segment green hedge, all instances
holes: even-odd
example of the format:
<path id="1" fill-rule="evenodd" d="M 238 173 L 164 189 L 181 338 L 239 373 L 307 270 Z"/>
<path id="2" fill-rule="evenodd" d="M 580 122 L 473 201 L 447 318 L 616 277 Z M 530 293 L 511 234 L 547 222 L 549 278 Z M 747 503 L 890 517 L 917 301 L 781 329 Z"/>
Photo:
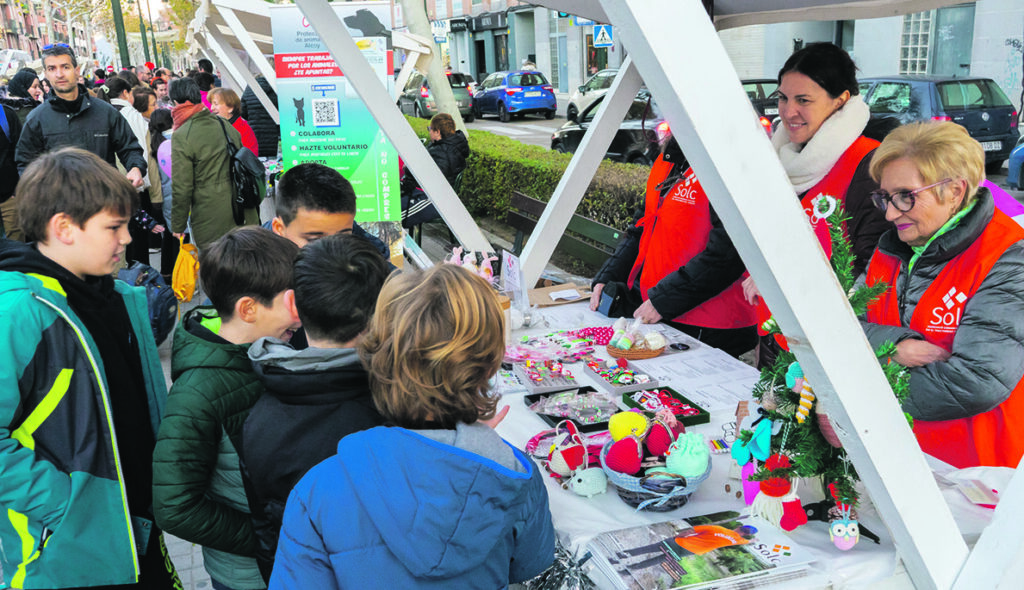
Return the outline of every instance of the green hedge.
<path id="1" fill-rule="evenodd" d="M 469 130 L 470 156 L 462 179 L 459 195 L 471 213 L 503 219 L 507 213 L 511 191 L 516 190 L 543 201 L 548 201 L 562 177 L 571 159 L 571 155 L 558 153 L 538 146 L 524 144 L 507 137 L 478 130 Z M 650 168 L 642 165 L 626 164 L 603 160 L 575 213 L 623 230 L 630 224 L 634 211 L 641 203 Z M 428 120 L 406 117 L 415 132 L 422 138 L 427 137 Z"/>

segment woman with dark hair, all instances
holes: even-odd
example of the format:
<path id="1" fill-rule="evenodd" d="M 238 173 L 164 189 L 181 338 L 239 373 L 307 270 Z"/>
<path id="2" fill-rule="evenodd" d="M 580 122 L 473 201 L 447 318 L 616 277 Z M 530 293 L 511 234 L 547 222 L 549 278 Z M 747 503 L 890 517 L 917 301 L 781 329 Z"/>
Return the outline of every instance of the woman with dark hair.
<path id="1" fill-rule="evenodd" d="M 129 83 L 131 89 L 140 85 L 139 79 L 136 74 L 128 70 L 122 70 L 116 76 L 124 80 Z"/>
<path id="2" fill-rule="evenodd" d="M 167 231 L 164 233 L 161 251 L 161 273 L 169 282 L 180 247 L 178 242 L 171 233 L 170 227 L 173 199 L 171 178 L 169 173 L 170 149 L 171 145 L 169 141 L 172 133 L 173 119 L 170 110 L 161 108 L 155 110 L 150 117 L 149 122 L 151 165 L 151 171 L 154 167 L 158 175 L 162 198 L 161 211 Z"/>
<path id="3" fill-rule="evenodd" d="M 171 227 L 176 237 L 183 236 L 190 218 L 193 242 L 201 250 L 236 226 L 232 203 L 233 187 L 231 182 L 225 134 L 236 148 L 242 147 L 241 135 L 231 125 L 222 125 L 219 118 L 203 106 L 198 84 L 189 77 L 171 82 L 170 97 L 177 104 L 172 111 L 173 124 L 172 147 L 172 187 L 173 199 Z M 258 208 L 244 209 L 242 225 L 259 224 Z"/>
<path id="4" fill-rule="evenodd" d="M 830 240 L 824 217 L 818 214 L 842 206 L 848 219 L 845 226 L 854 253 L 853 274 L 857 277 L 864 272 L 882 233 L 889 228 L 883 213 L 872 204 L 870 194 L 879 188 L 869 171 L 871 156 L 880 143 L 863 135 L 871 114 L 859 93 L 855 64 L 846 51 L 831 43 L 814 43 L 792 54 L 779 72 L 778 104 L 781 121 L 772 138 L 772 143 L 796 193 L 825 247 Z M 774 358 L 777 347 L 776 339 L 762 338 L 758 363 L 764 365 Z M 746 278 L 743 291 L 750 302 L 758 301 L 759 294 L 751 279 Z M 769 313 L 762 304 L 762 320 Z"/>
<path id="5" fill-rule="evenodd" d="M 43 93 L 39 77 L 35 71 L 30 68 L 23 68 L 14 75 L 8 84 L 8 97 L 0 99 L 0 103 L 15 111 L 22 124 L 28 115 L 43 99 Z"/>

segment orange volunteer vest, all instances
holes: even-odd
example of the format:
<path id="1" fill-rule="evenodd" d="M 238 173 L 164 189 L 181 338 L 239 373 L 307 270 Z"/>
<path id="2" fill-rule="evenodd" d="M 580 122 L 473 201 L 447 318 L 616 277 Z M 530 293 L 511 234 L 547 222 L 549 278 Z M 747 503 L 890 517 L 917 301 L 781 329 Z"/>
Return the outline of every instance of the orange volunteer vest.
<path id="1" fill-rule="evenodd" d="M 950 350 L 966 304 L 976 292 L 998 259 L 1008 247 L 1024 238 L 1024 229 L 997 209 L 992 219 L 977 240 L 963 252 L 948 262 L 922 296 L 914 311 L 909 328 L 923 335 L 926 341 Z M 915 420 L 914 432 L 923 451 L 959 468 L 982 465 L 1016 467 L 1024 452 L 1024 376 L 1006 400 L 990 411 L 970 417 L 944 421 Z M 897 294 L 894 290 L 901 265 L 899 259 L 876 250 L 867 270 L 867 283 L 872 286 L 883 280 L 891 286 L 868 307 L 867 318 L 869 322 L 895 326 L 901 325 Z"/>
<path id="2" fill-rule="evenodd" d="M 647 182 L 645 202 L 645 215 L 636 225 L 643 228 L 637 257 L 628 279 L 628 284 L 631 289 L 639 275 L 639 285 L 643 301 L 648 299 L 647 292 L 667 275 L 677 270 L 706 248 L 711 228 L 709 202 L 692 168 L 687 169 L 682 178 L 663 195 L 657 188 L 670 175 L 673 165 L 660 156 L 653 166 Z M 719 294 L 672 320 L 681 324 L 720 329 L 731 329 L 752 326 L 755 322 L 754 308 L 742 298 L 742 277 Z"/>
<path id="3" fill-rule="evenodd" d="M 801 204 L 811 223 L 814 232 L 827 258 L 831 257 L 831 239 L 826 220 L 813 215 L 813 200 L 822 195 L 833 196 L 840 204 L 845 205 L 845 200 L 849 186 L 857 169 L 865 157 L 879 145 L 878 141 L 861 136 L 851 144 L 824 178 L 808 190 L 802 199 Z M 762 336 L 768 333 L 760 327 L 772 316 L 762 297 L 759 298 L 756 312 L 758 332 Z M 776 334 L 776 340 L 784 350 L 788 350 L 788 345 L 782 335 Z"/>

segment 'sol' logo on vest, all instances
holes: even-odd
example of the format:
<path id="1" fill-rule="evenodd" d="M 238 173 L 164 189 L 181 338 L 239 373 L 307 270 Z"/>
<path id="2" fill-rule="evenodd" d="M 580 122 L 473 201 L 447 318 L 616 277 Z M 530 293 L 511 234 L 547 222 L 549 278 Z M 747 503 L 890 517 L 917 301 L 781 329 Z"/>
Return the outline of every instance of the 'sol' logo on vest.
<path id="1" fill-rule="evenodd" d="M 939 333 L 954 333 L 959 325 L 962 317 L 963 304 L 967 301 L 968 297 L 954 286 L 950 288 L 948 292 L 942 296 L 943 305 L 934 307 L 931 312 L 932 316 L 928 322 L 927 331 Z"/>
<path id="2" fill-rule="evenodd" d="M 687 175 L 681 180 L 675 184 L 669 197 L 669 199 L 689 205 L 694 205 L 696 199 L 695 194 L 699 186 L 695 173 L 691 169 Z"/>

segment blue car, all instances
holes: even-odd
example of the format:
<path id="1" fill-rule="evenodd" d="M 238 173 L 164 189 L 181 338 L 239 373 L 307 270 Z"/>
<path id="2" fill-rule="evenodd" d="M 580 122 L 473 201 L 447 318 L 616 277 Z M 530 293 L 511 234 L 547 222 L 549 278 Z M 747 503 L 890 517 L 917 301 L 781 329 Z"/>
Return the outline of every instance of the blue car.
<path id="1" fill-rule="evenodd" d="M 1015 190 L 1024 190 L 1024 135 L 1018 141 L 1016 146 L 1011 152 L 1008 161 L 1008 168 L 1007 183 L 1009 187 Z"/>
<path id="2" fill-rule="evenodd" d="M 514 116 L 520 117 L 530 113 L 542 114 L 548 119 L 553 119 L 556 113 L 557 105 L 553 88 L 542 73 L 533 70 L 495 72 L 485 78 L 477 88 L 473 98 L 473 106 L 476 117 L 481 117 L 485 114 L 496 114 L 502 122 L 507 122 Z"/>

